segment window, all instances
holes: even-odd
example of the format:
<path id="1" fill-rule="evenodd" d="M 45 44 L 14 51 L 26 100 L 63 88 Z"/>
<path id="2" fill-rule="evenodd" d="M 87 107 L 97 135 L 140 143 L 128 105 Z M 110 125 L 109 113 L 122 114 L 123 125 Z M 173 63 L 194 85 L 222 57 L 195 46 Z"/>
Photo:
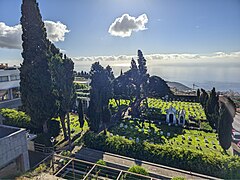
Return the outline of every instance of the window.
<path id="1" fill-rule="evenodd" d="M 20 80 L 20 76 L 18 75 L 11 75 L 10 77 L 11 81 Z"/>
<path id="2" fill-rule="evenodd" d="M 0 82 L 7 82 L 8 80 L 8 76 L 0 76 Z"/>

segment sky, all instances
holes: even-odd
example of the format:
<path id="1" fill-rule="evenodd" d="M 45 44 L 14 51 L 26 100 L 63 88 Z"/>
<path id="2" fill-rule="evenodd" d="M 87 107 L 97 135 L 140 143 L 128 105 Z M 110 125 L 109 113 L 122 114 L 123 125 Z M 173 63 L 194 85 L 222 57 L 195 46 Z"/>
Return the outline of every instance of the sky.
<path id="1" fill-rule="evenodd" d="M 59 48 L 70 57 L 80 60 L 115 57 L 119 59 L 136 54 L 138 49 L 142 49 L 143 53 L 151 57 L 164 56 L 179 58 L 190 57 L 198 58 L 204 56 L 208 56 L 212 57 L 219 56 L 227 58 L 234 56 L 240 60 L 240 0 L 174 0 L 67 0 L 38 0 L 40 11 L 46 26 L 49 39 Z M 0 0 L 0 62 L 13 62 L 22 60 L 21 53 L 21 26 L 19 25 L 21 14 L 21 4 L 22 0 Z"/>

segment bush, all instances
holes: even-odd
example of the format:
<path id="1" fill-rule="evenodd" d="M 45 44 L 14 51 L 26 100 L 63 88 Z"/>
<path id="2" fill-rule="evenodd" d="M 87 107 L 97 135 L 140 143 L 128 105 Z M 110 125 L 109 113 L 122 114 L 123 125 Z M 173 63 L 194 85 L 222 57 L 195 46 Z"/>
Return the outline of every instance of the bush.
<path id="1" fill-rule="evenodd" d="M 144 168 L 140 166 L 136 165 L 133 166 L 128 169 L 128 172 L 131 172 L 143 175 L 146 175 L 147 177 L 148 173 L 147 170 Z"/>
<path id="2" fill-rule="evenodd" d="M 201 122 L 200 126 L 202 127 L 200 128 L 206 131 L 212 132 L 213 130 L 211 126 L 210 126 L 208 122 L 204 121 L 206 122 Z"/>
<path id="3" fill-rule="evenodd" d="M 196 149 L 184 148 L 167 144 L 160 145 L 152 144 L 145 142 L 143 144 L 132 141 L 124 138 L 120 136 L 113 136 L 109 137 L 102 134 L 96 135 L 91 132 L 85 133 L 84 141 L 86 146 L 95 149 L 109 152 L 131 157 L 156 163 L 174 167 L 183 169 L 188 170 L 199 173 L 225 178 L 240 179 L 240 158 L 236 156 L 220 155 L 222 154 L 210 153 L 206 154 Z"/>
<path id="4" fill-rule="evenodd" d="M 106 166 L 106 162 L 104 160 L 100 159 L 95 163 L 101 165 Z"/>
<path id="5" fill-rule="evenodd" d="M 24 113 L 26 112 L 18 111 L 13 109 L 9 109 L 5 108 L 7 109 L 3 108 L 5 109 L 0 109 L 0 114 L 6 119 L 3 122 L 4 125 L 14 126 L 17 127 L 24 128 L 32 130 L 34 129 L 31 124 L 30 122 L 30 118 L 29 116 Z"/>

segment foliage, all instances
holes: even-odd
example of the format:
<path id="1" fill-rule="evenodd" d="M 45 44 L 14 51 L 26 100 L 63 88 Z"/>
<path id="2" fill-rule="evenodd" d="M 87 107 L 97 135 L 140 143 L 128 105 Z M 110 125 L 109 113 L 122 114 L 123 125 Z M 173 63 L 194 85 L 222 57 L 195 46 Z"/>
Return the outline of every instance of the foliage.
<path id="1" fill-rule="evenodd" d="M 147 177 L 148 173 L 147 170 L 144 168 L 140 166 L 136 165 L 133 166 L 128 169 L 128 172 L 131 172 L 143 175 L 146 175 Z"/>
<path id="2" fill-rule="evenodd" d="M 232 138 L 231 133 L 232 135 L 232 125 L 233 119 L 230 112 L 229 111 L 226 104 L 222 102 L 220 104 L 220 116 L 218 132 L 219 136 L 219 140 L 221 147 L 225 150 L 226 150 L 231 146 Z"/>
<path id="3" fill-rule="evenodd" d="M 61 154 L 62 156 L 66 156 L 70 157 L 71 156 L 71 152 L 66 150 L 64 151 L 62 151 Z"/>
<path id="4" fill-rule="evenodd" d="M 41 164 L 35 169 L 33 173 L 36 174 L 34 173 L 39 173 L 37 174 L 44 172 L 47 168 L 46 164 L 43 163 Z"/>
<path id="5" fill-rule="evenodd" d="M 2 122 L 6 125 L 14 126 L 28 129 L 33 130 L 34 130 L 34 128 L 31 124 L 30 118 L 25 112 L 19 111 L 12 109 L 8 109 L 2 108 L 4 109 L 0 109 L 0 114 L 6 119 Z"/>
<path id="6" fill-rule="evenodd" d="M 74 82 L 74 85 L 76 90 L 81 89 L 88 90 L 89 92 L 89 86 L 87 84 L 83 84 L 76 82 Z"/>
<path id="7" fill-rule="evenodd" d="M 240 178 L 240 158 L 236 156 L 220 155 L 221 154 L 209 153 L 205 154 L 205 153 L 195 150 L 187 148 L 180 148 L 180 147 L 167 144 L 161 145 L 152 144 L 147 142 L 139 143 L 126 139 L 120 136 L 105 136 L 102 134 L 97 135 L 91 132 L 90 132 L 85 135 L 84 140 L 87 147 L 118 154 L 152 162 L 179 168 L 209 175 L 224 178 Z"/>
<path id="8" fill-rule="evenodd" d="M 23 34 L 22 33 L 23 49 L 22 55 L 23 59 L 23 62 L 20 69 L 20 88 L 22 104 L 24 109 L 31 118 L 31 122 L 36 128 L 43 127 L 44 132 L 48 132 L 47 125 L 47 121 L 51 119 L 55 115 L 56 109 L 55 105 L 56 103 L 53 94 L 51 75 L 49 68 L 49 61 L 51 57 L 51 44 L 47 37 L 46 31 L 36 0 L 28 1 L 30 0 L 23 0 L 22 9 L 22 13 L 21 22 Z"/>
<path id="9" fill-rule="evenodd" d="M 206 103 L 206 112 L 207 118 L 210 124 L 213 128 L 217 129 L 218 125 L 219 114 L 219 110 L 218 95 L 216 93 L 215 88 L 213 88 L 210 94 L 209 98 Z"/>
<path id="10" fill-rule="evenodd" d="M 215 152 L 213 153 L 223 154 L 223 151 L 220 145 L 218 144 L 217 135 L 216 133 L 200 131 L 201 130 L 192 130 L 184 129 L 180 126 L 169 126 L 160 121 L 161 125 L 156 122 L 155 123 L 148 120 L 142 121 L 144 120 L 133 118 L 135 119 L 125 119 L 118 125 L 108 129 L 111 134 L 116 135 L 122 136 L 128 139 L 133 139 L 135 142 L 138 138 L 139 143 L 146 142 L 157 144 L 167 144 L 184 148 L 189 148 L 205 153 L 210 153 Z M 168 133 L 170 134 L 168 137 Z"/>
<path id="11" fill-rule="evenodd" d="M 207 92 L 203 89 L 201 89 L 201 94 L 199 100 L 200 98 L 200 103 L 201 103 L 205 111 L 206 111 L 206 106 L 209 96 Z"/>
<path id="12" fill-rule="evenodd" d="M 135 87 L 131 82 L 129 79 L 129 73 L 125 73 L 116 78 L 113 82 L 113 90 L 114 98 L 117 102 L 118 101 L 121 99 L 128 99 L 132 101 L 134 98 L 136 92 L 136 88 Z"/>
<path id="13" fill-rule="evenodd" d="M 92 65 L 90 73 L 91 82 L 90 97 L 90 101 L 88 111 L 88 121 L 90 129 L 90 130 L 97 132 L 101 123 L 106 123 L 106 121 L 104 121 L 104 112 L 109 111 L 107 110 L 108 108 L 109 100 L 112 96 L 112 79 L 110 78 L 114 78 L 111 75 L 110 68 L 106 69 L 103 68 L 99 63 L 100 62 L 97 62 L 93 64 Z"/>
<path id="14" fill-rule="evenodd" d="M 74 89 L 73 80 L 74 80 L 73 71 L 74 65 L 72 60 L 65 55 L 62 58 L 62 54 L 59 53 L 55 55 L 51 58 L 50 65 L 51 74 L 54 88 L 54 92 L 55 98 L 57 101 L 57 113 L 60 117 L 63 131 L 64 135 L 64 138 L 67 139 L 67 133 L 65 125 L 65 118 L 67 114 L 72 107 L 75 99 Z"/>
<path id="15" fill-rule="evenodd" d="M 156 108 L 161 109 L 162 114 L 166 114 L 166 110 L 170 108 L 170 106 L 174 107 L 175 109 L 179 111 L 183 109 L 186 113 L 186 120 L 188 120 L 190 116 L 191 117 L 196 120 L 206 120 L 206 116 L 203 108 L 200 103 L 189 102 L 177 101 L 172 101 L 166 102 L 160 99 L 148 98 L 148 107 L 151 108 Z"/>
<path id="16" fill-rule="evenodd" d="M 148 81 L 149 77 L 149 73 L 148 75 L 147 72 L 146 59 L 145 59 L 141 50 L 138 50 L 138 66 L 140 82 L 141 82 L 140 87 L 140 94 L 141 94 L 145 97 L 147 97 L 148 90 L 147 89 Z"/>
<path id="17" fill-rule="evenodd" d="M 77 110 L 78 114 L 80 127 L 82 128 L 84 124 L 84 115 L 82 101 L 83 100 L 79 99 L 79 102 Z"/>
<path id="18" fill-rule="evenodd" d="M 202 130 L 211 131 L 213 130 L 211 126 L 210 127 L 209 122 L 205 121 L 201 121 L 200 123 L 200 127 Z"/>
<path id="19" fill-rule="evenodd" d="M 166 82 L 161 78 L 157 76 L 151 76 L 149 79 L 148 89 L 149 93 L 148 91 L 149 98 L 150 97 L 160 98 L 163 97 L 167 95 L 172 95 L 172 93 Z"/>
<path id="20" fill-rule="evenodd" d="M 104 160 L 100 159 L 95 163 L 101 165 L 106 166 L 106 162 Z"/>
<path id="21" fill-rule="evenodd" d="M 51 127 L 49 130 L 48 134 L 51 136 L 54 136 L 55 137 L 59 135 L 60 131 L 60 125 L 59 121 L 58 121 L 54 119 L 50 120 L 48 122 L 48 127 Z"/>

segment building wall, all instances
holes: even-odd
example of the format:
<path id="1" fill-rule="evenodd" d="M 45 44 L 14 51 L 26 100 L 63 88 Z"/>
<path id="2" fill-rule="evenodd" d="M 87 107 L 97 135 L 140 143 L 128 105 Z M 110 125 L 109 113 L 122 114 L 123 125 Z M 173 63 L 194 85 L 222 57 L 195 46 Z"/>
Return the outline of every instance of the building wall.
<path id="1" fill-rule="evenodd" d="M 0 100 L 0 108 L 17 108 L 22 105 L 21 100 L 21 98 L 17 98 L 15 99 L 14 99 L 6 101 L 2 101 L 2 103 Z"/>
<path id="2" fill-rule="evenodd" d="M 29 170 L 30 166 L 29 161 L 28 151 L 27 144 L 26 131 L 23 129 L 13 128 L 17 130 L 16 131 L 4 137 L 0 138 L 0 169 L 7 165 L 13 161 L 16 161 L 20 170 L 24 172 L 25 171 Z M 2 127 L 12 129 L 13 127 L 6 126 L 2 125 L 0 125 L 0 127 Z"/>

